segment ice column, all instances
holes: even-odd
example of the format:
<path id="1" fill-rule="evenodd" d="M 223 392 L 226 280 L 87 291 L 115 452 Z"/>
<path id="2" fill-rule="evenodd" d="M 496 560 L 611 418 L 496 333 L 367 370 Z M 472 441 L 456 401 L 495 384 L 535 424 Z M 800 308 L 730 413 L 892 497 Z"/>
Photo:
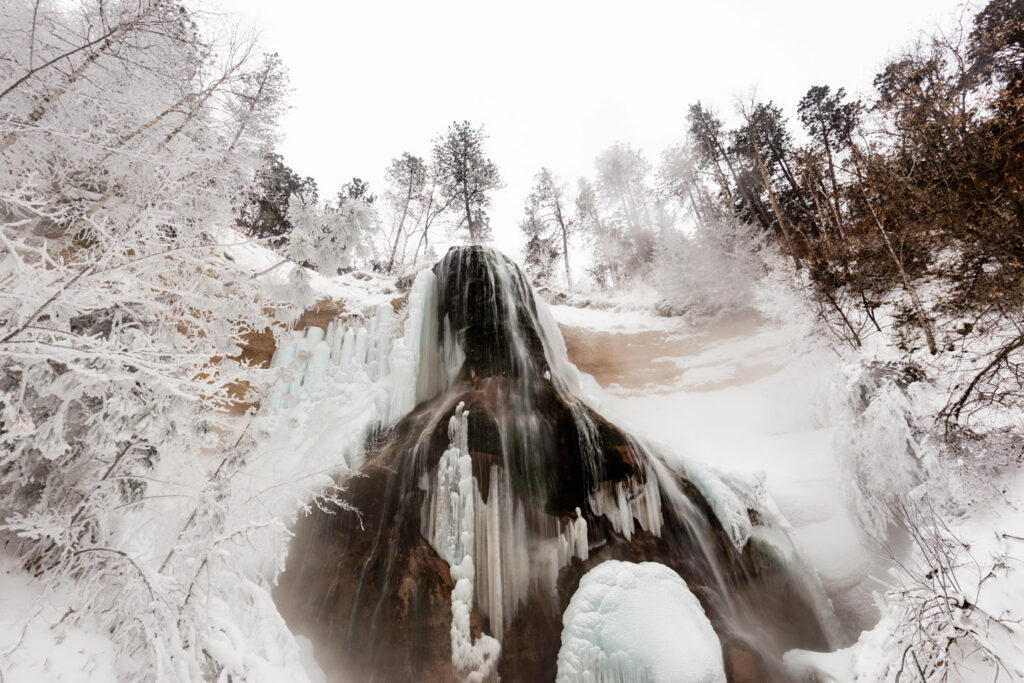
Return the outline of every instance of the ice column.
<path id="1" fill-rule="evenodd" d="M 526 507 L 514 492 L 508 473 L 499 465 L 491 465 L 486 503 L 472 471 L 472 460 L 467 450 L 465 407 L 461 403 L 449 426 L 450 446 L 441 456 L 436 470 L 420 484 L 426 492 L 421 518 L 422 533 L 439 555 L 451 565 L 454 579 L 457 572 L 472 579 L 475 606 L 479 615 L 489 620 L 489 631 L 499 643 L 516 613 L 534 589 L 555 597 L 558 572 L 574 558 L 587 559 L 589 555 L 587 522 L 578 508 L 574 518 L 560 518 Z"/>
<path id="2" fill-rule="evenodd" d="M 395 421 L 413 408 L 416 382 L 415 358 L 401 353 L 405 339 L 395 340 L 396 316 L 390 305 L 379 305 L 370 317 L 352 316 L 347 319 L 339 317 L 325 327 L 311 326 L 302 331 L 287 332 L 280 337 L 270 367 L 285 370 L 268 397 L 267 404 L 274 409 L 290 409 L 304 401 L 317 400 L 337 394 L 336 385 L 373 383 L 386 380 L 390 383 L 386 394 L 392 406 L 385 420 Z"/>
<path id="3" fill-rule="evenodd" d="M 429 516 L 432 522 L 427 538 L 440 556 L 448 562 L 453 580 L 451 640 L 453 666 L 459 675 L 469 681 L 496 680 L 500 644 L 496 639 L 485 634 L 473 641 L 470 624 L 473 607 L 475 571 L 473 554 L 476 517 L 474 513 L 476 497 L 471 458 L 468 448 L 468 413 L 461 402 L 449 423 L 449 447 L 441 456 L 436 475 L 436 489 L 428 501 Z"/>

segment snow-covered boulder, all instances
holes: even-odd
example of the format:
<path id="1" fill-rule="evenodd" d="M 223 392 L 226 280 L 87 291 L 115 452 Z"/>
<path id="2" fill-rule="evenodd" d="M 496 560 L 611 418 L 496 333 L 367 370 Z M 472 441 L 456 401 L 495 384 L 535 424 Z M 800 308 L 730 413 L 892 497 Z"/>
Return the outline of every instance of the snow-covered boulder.
<path id="1" fill-rule="evenodd" d="M 563 616 L 562 646 L 558 658 L 557 683 L 586 683 L 620 682 L 725 683 L 726 678 L 720 642 L 700 604 L 677 573 L 664 565 L 652 562 L 634 563 L 607 560 L 584 575 Z"/>

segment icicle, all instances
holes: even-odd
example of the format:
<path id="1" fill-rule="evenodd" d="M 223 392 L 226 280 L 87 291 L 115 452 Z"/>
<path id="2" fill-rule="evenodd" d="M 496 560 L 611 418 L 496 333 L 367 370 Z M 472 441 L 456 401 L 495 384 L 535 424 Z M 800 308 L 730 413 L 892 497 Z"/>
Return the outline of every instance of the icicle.
<path id="1" fill-rule="evenodd" d="M 324 330 L 318 326 L 311 326 L 306 328 L 305 333 L 306 338 L 311 346 L 315 345 L 324 339 Z"/>
<path id="2" fill-rule="evenodd" d="M 499 489 L 499 478 L 494 476 L 497 468 L 492 467 L 488 500 L 489 504 L 484 507 L 485 512 L 483 516 L 486 521 L 487 561 L 487 581 L 488 591 L 482 598 L 481 613 L 491 618 L 491 631 L 501 643 L 505 621 L 505 602 L 503 560 L 506 556 L 502 551 L 503 534 L 501 526 L 502 508 L 501 493 Z"/>
<path id="3" fill-rule="evenodd" d="M 568 527 L 567 532 L 569 548 L 569 559 L 577 557 L 584 561 L 589 558 L 588 527 L 579 507 L 575 509 L 577 519 L 568 521 Z"/>
<path id="4" fill-rule="evenodd" d="M 347 326 L 345 332 L 340 353 L 338 364 L 342 369 L 347 370 L 352 366 L 355 353 L 355 329 L 351 326 Z"/>
<path id="5" fill-rule="evenodd" d="M 331 351 L 332 366 L 339 366 L 340 364 L 342 345 L 347 328 L 347 325 L 339 318 L 332 322 L 333 329 L 331 333 L 332 353 Z"/>
<path id="6" fill-rule="evenodd" d="M 626 540 L 631 540 L 632 533 L 634 528 L 634 520 L 627 497 L 621 481 L 616 484 L 616 528 L 625 536 Z"/>
<path id="7" fill-rule="evenodd" d="M 661 508 L 661 494 L 657 479 L 653 472 L 646 472 L 644 484 L 640 485 L 635 478 L 627 480 L 626 484 L 617 481 L 613 494 L 606 485 L 591 493 L 590 504 L 596 514 L 605 516 L 612 525 L 613 529 L 628 540 L 632 538 L 636 522 L 645 531 L 660 537 L 663 523 L 663 516 Z"/>
<path id="8" fill-rule="evenodd" d="M 660 538 L 663 524 L 663 517 L 661 509 L 660 489 L 657 480 L 653 472 L 647 472 L 646 480 L 638 495 L 631 502 L 632 512 L 642 529 Z"/>
<path id="9" fill-rule="evenodd" d="M 328 372 L 330 365 L 330 346 L 324 339 L 324 331 L 319 327 L 309 327 L 306 332 L 306 339 L 310 349 L 310 356 L 303 371 L 304 380 L 303 385 L 303 393 L 307 396 L 313 396 L 316 389 Z"/>
<path id="10" fill-rule="evenodd" d="M 414 404 L 418 404 L 435 396 L 440 392 L 437 305 L 437 280 L 432 270 L 425 269 L 417 275 L 410 293 L 408 307 L 408 315 L 405 325 L 405 342 L 415 358 L 415 385 Z"/>
<path id="11" fill-rule="evenodd" d="M 435 275 L 429 270 L 423 270 L 417 276 L 410 293 L 407 308 L 407 316 L 404 326 L 404 337 L 395 343 L 388 358 L 391 402 L 389 423 L 393 423 L 424 401 L 434 397 L 438 391 L 437 288 Z"/>
<path id="12" fill-rule="evenodd" d="M 484 681 L 495 678 L 500 645 L 497 639 L 484 634 L 474 642 L 471 634 L 470 621 L 474 600 L 474 581 L 477 574 L 474 561 L 475 546 L 474 542 L 476 521 L 475 504 L 479 497 L 472 471 L 472 461 L 468 449 L 468 411 L 463 410 L 464 404 L 460 402 L 449 422 L 449 447 L 442 455 L 437 467 L 435 488 L 425 502 L 424 534 L 438 553 L 450 566 L 453 580 L 451 642 L 453 667 L 466 680 Z"/>

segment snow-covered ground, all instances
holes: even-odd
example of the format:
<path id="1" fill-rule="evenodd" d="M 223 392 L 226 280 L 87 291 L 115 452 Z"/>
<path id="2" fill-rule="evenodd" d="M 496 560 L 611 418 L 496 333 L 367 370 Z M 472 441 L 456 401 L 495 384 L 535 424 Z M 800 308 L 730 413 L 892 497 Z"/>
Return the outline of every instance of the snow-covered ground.
<path id="1" fill-rule="evenodd" d="M 285 299 L 295 300 L 301 298 L 300 291 L 303 285 L 307 285 L 313 298 L 325 297 L 344 303 L 347 310 L 354 311 L 368 310 L 375 306 L 388 303 L 399 295 L 394 286 L 394 279 L 363 271 L 348 273 L 330 278 L 308 268 L 301 268 L 291 262 L 282 262 L 281 256 L 267 247 L 262 242 L 234 228 L 227 227 L 219 230 L 218 239 L 228 257 L 252 273 L 264 283 L 270 283 L 280 286 Z"/>
<path id="2" fill-rule="evenodd" d="M 79 628 L 58 626 L 69 614 L 69 606 L 74 602 L 67 596 L 44 591 L 41 582 L 34 579 L 9 555 L 0 553 L 0 681 L 7 683 L 108 683 L 117 680 L 114 643 L 103 634 L 87 632 Z"/>

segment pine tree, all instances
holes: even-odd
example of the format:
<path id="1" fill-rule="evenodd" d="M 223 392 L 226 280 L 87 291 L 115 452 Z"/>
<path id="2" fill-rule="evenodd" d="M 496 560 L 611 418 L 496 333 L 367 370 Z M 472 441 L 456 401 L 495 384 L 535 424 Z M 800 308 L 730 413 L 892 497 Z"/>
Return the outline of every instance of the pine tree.
<path id="1" fill-rule="evenodd" d="M 249 234 L 259 238 L 279 238 L 287 235 L 293 227 L 288 219 L 290 201 L 297 195 L 314 200 L 319 196 L 316 181 L 310 177 L 302 178 L 284 163 L 282 157 L 276 153 L 265 155 L 263 167 L 257 172 L 255 185 L 248 195 L 248 201 L 241 207 L 239 222 Z"/>
<path id="2" fill-rule="evenodd" d="M 458 212 L 459 218 L 456 229 L 466 229 L 470 243 L 478 244 L 488 240 L 490 236 L 490 226 L 487 211 L 491 204 L 491 191 L 504 187 L 497 166 L 484 152 L 483 145 L 487 138 L 482 127 L 476 129 L 467 121 L 452 123 L 445 134 L 434 139 L 433 164 L 440 192 L 445 202 Z"/>
<path id="3" fill-rule="evenodd" d="M 577 224 L 571 212 L 565 184 L 547 168 L 542 168 L 534 178 L 534 186 L 525 203 L 525 217 L 520 227 L 528 238 L 527 251 L 527 266 L 533 263 L 538 271 L 544 273 L 544 279 L 550 278 L 551 259 L 562 259 L 566 286 L 572 288 L 570 261 L 570 239 L 577 229 Z"/>

